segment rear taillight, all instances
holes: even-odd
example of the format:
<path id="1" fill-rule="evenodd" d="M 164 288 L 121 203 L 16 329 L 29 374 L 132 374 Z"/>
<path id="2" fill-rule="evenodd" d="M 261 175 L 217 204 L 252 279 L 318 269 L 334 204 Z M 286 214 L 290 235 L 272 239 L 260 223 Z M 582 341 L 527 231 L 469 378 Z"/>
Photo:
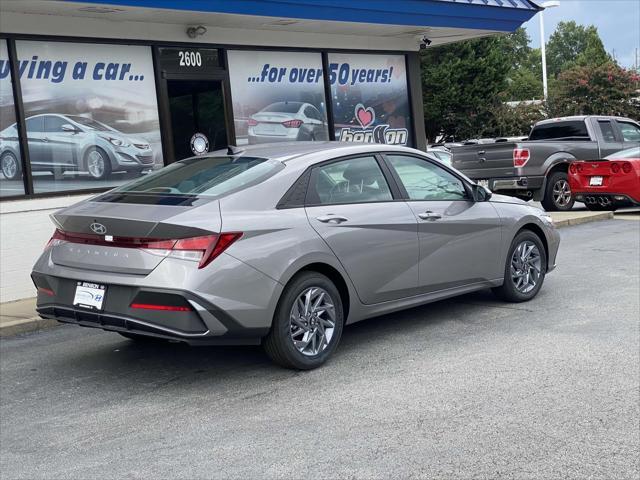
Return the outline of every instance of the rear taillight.
<path id="1" fill-rule="evenodd" d="M 513 151 L 513 163 L 514 167 L 524 167 L 529 160 L 530 156 L 530 152 L 528 148 L 521 149 L 516 147 Z"/>
<path id="2" fill-rule="evenodd" d="M 248 121 L 248 126 L 256 126 L 258 125 L 258 121 L 252 118 L 251 117 Z"/>
<path id="3" fill-rule="evenodd" d="M 582 163 L 578 163 L 577 165 L 576 163 L 576 168 L 578 173 L 581 173 L 582 172 L 584 167 Z"/>
<path id="4" fill-rule="evenodd" d="M 51 289 L 42 287 L 37 287 L 37 291 L 40 293 L 42 293 L 48 296 L 55 296 L 55 292 Z"/>
<path id="5" fill-rule="evenodd" d="M 295 120 L 291 120 L 283 122 L 282 121 L 282 125 L 287 128 L 298 128 L 304 123 L 302 120 L 298 119 L 293 119 Z"/>
<path id="6" fill-rule="evenodd" d="M 242 232 L 233 232 L 179 239 L 157 239 L 105 236 L 64 232 L 57 228 L 44 250 L 63 242 L 123 248 L 137 248 L 165 256 L 198 262 L 198 268 L 202 268 L 210 263 L 233 243 L 242 236 Z"/>
<path id="7" fill-rule="evenodd" d="M 611 163 L 610 167 L 611 173 L 616 174 L 620 172 L 620 166 L 619 164 L 614 162 L 615 163 Z"/>
<path id="8" fill-rule="evenodd" d="M 632 165 L 630 163 L 624 162 L 626 163 L 622 163 L 622 171 L 626 174 L 631 173 L 632 169 Z"/>
<path id="9" fill-rule="evenodd" d="M 570 173 L 574 174 L 577 173 L 577 169 L 576 165 L 572 163 L 569 168 Z"/>

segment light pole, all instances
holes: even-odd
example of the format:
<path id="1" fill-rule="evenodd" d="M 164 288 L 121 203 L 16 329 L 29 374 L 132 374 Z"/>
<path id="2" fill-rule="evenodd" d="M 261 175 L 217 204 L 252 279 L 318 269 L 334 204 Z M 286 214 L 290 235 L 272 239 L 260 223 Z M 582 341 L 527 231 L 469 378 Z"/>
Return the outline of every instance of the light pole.
<path id="1" fill-rule="evenodd" d="M 541 49 L 542 65 L 543 87 L 543 92 L 544 100 L 546 103 L 548 96 L 547 68 L 546 61 L 546 48 L 545 44 L 544 21 L 544 10 L 539 12 L 540 39 Z M 544 2 L 540 3 L 540 6 L 546 9 L 560 6 L 560 0 L 549 0 Z"/>

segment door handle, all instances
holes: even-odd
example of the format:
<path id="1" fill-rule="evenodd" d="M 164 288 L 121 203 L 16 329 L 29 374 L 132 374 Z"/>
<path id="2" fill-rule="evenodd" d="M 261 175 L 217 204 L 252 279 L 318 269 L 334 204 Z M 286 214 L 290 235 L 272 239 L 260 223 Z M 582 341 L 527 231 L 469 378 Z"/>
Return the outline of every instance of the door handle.
<path id="1" fill-rule="evenodd" d="M 50 140 L 48 137 L 44 137 L 43 140 L 43 142 L 49 142 Z"/>
<path id="2" fill-rule="evenodd" d="M 349 221 L 346 217 L 337 215 L 329 214 L 325 215 L 321 216 L 315 218 L 322 223 L 329 223 L 338 224 Z"/>
<path id="3" fill-rule="evenodd" d="M 418 214 L 418 217 L 424 220 L 433 221 L 438 220 L 442 218 L 442 215 L 438 213 L 430 211 L 426 211 L 426 212 Z"/>
<path id="4" fill-rule="evenodd" d="M 484 150 L 480 150 L 482 151 L 478 151 L 477 154 L 478 156 L 483 155 L 487 152 Z"/>

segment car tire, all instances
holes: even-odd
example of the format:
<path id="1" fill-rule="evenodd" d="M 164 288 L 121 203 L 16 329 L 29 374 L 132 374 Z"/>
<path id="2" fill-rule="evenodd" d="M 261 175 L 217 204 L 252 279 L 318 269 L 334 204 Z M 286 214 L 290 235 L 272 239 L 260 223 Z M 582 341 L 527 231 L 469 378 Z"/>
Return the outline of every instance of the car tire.
<path id="1" fill-rule="evenodd" d="M 550 175 L 547 181 L 544 197 L 541 202 L 546 211 L 567 211 L 573 208 L 575 201 L 571 191 L 568 179 L 568 176 L 566 172 L 557 171 Z"/>
<path id="2" fill-rule="evenodd" d="M 503 285 L 492 289 L 493 293 L 504 301 L 516 303 L 529 301 L 537 295 L 544 281 L 547 269 L 547 258 L 544 246 L 539 236 L 530 230 L 523 230 L 517 234 L 511 243 L 505 264 Z M 526 261 L 523 261 L 523 256 L 532 246 L 536 248 L 531 249 Z"/>
<path id="3" fill-rule="evenodd" d="M 263 341 L 263 347 L 267 354 L 275 363 L 286 368 L 305 370 L 317 368 L 327 361 L 337 347 L 343 330 L 344 318 L 342 301 L 336 286 L 325 276 L 316 272 L 302 272 L 291 280 L 284 289 L 277 306 L 270 332 Z M 320 341 L 328 336 L 328 342 Z M 326 308 L 333 305 L 333 309 Z"/>
<path id="4" fill-rule="evenodd" d="M 109 177 L 112 171 L 111 163 L 108 155 L 101 147 L 90 147 L 85 154 L 85 167 L 91 178 L 96 181 L 103 180 Z"/>
<path id="5" fill-rule="evenodd" d="M 16 155 L 11 152 L 5 152 L 0 158 L 0 169 L 2 173 L 7 180 L 16 180 L 21 178 L 21 164 Z"/>

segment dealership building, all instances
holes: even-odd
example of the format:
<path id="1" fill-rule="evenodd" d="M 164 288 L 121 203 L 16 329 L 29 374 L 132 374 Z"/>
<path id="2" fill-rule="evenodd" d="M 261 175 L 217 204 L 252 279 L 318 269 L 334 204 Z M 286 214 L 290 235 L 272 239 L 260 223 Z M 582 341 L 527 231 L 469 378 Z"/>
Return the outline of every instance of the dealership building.
<path id="1" fill-rule="evenodd" d="M 298 140 L 332 140 L 401 144 L 426 149 L 418 50 L 456 41 L 513 31 L 541 10 L 532 0 L 107 0 L 103 1 L 25 0 L 0 2 L 0 303 L 35 296 L 28 273 L 54 229 L 48 214 L 184 157 L 202 154 L 231 145 Z"/>

